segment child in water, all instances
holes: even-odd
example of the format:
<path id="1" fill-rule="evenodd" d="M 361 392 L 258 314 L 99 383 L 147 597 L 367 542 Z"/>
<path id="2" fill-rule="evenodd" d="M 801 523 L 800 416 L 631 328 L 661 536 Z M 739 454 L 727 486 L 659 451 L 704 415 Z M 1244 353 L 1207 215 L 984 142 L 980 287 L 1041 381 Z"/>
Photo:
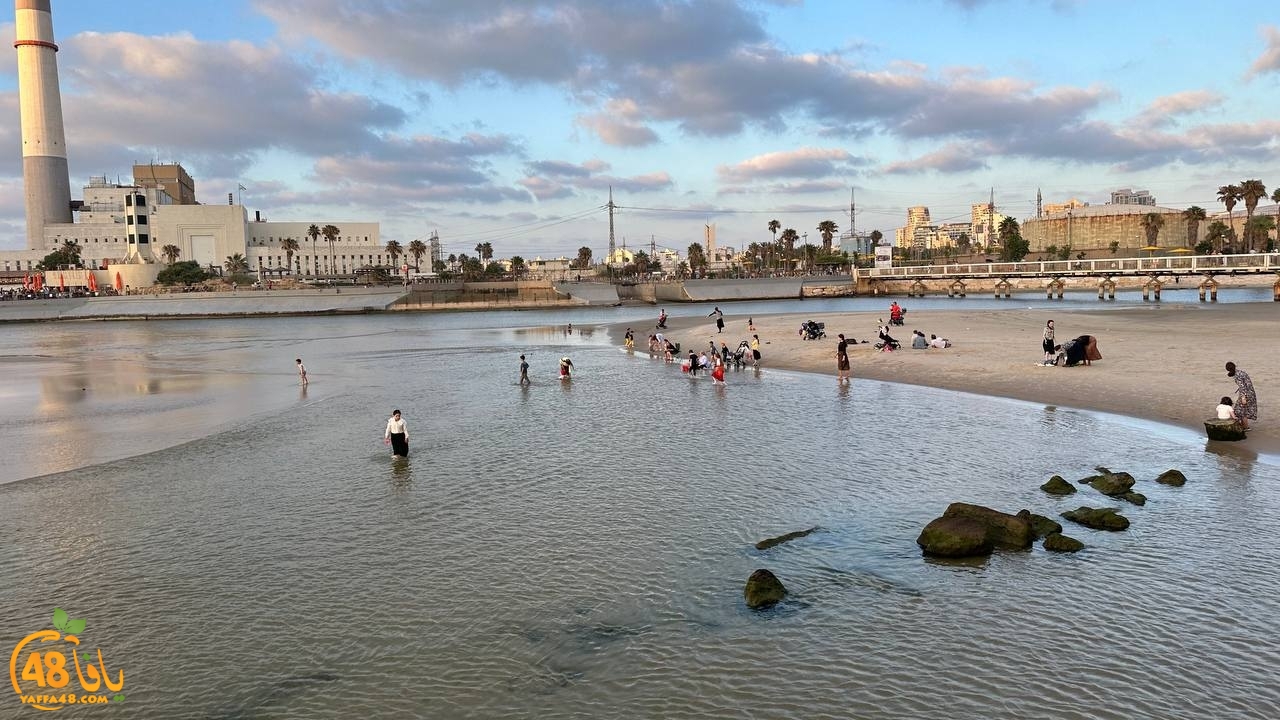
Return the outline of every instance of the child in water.
<path id="1" fill-rule="evenodd" d="M 569 357 L 563 357 L 560 362 L 559 367 L 559 374 L 561 379 L 567 379 L 571 378 L 573 364 Z"/>

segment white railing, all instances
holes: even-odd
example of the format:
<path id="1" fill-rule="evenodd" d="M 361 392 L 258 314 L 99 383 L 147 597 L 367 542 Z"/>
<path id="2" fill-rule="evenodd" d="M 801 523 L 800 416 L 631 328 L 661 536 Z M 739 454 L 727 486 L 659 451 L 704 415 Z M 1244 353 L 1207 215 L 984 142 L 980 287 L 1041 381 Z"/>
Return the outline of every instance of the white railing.
<path id="1" fill-rule="evenodd" d="M 860 269 L 859 274 L 872 279 L 926 279 L 978 277 L 1036 277 L 1167 274 L 1224 274 L 1233 272 L 1280 273 L 1280 253 L 1253 253 L 1255 254 L 1188 256 L 1173 255 L 1160 257 L 1018 262 L 995 262 Z"/>

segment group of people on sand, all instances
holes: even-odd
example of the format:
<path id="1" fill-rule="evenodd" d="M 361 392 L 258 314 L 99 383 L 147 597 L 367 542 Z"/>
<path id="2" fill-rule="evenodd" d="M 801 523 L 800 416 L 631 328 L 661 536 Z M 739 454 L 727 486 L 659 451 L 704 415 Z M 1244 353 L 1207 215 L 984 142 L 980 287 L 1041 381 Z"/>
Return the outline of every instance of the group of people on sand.
<path id="1" fill-rule="evenodd" d="M 1040 364 L 1044 366 L 1058 366 L 1071 367 L 1082 364 L 1089 365 L 1094 361 L 1102 358 L 1097 346 L 1097 337 L 1090 335 L 1082 335 L 1060 344 L 1055 341 L 1055 328 L 1053 320 L 1048 320 L 1042 334 L 1042 350 L 1044 354 L 1044 358 Z"/>
<path id="2" fill-rule="evenodd" d="M 1234 402 L 1229 396 L 1222 397 L 1216 409 L 1218 419 L 1232 419 L 1239 423 L 1242 428 L 1248 430 L 1251 421 L 1257 421 L 1257 399 L 1255 389 L 1248 373 L 1238 368 L 1234 362 L 1226 362 L 1225 367 L 1228 376 L 1235 381 L 1237 388 L 1237 396 Z"/>

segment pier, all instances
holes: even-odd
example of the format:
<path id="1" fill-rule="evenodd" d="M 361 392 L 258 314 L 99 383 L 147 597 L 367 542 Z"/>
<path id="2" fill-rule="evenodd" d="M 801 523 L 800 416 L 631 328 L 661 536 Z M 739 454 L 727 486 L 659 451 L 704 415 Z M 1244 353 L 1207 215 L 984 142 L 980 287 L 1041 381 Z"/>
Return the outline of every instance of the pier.
<path id="1" fill-rule="evenodd" d="M 1200 301 L 1217 301 L 1217 277 L 1228 276 L 1274 274 L 1273 299 L 1280 303 L 1280 253 L 1250 253 L 1252 254 L 1195 256 L 1177 255 L 1142 258 L 1132 257 L 1105 259 L 924 265 L 862 269 L 857 270 L 858 294 L 879 294 L 888 292 L 886 284 L 890 282 L 908 282 L 907 296 L 925 295 L 926 281 L 941 282 L 950 297 L 965 297 L 969 281 L 994 281 L 994 297 L 1010 297 L 1012 292 L 1011 280 L 1038 279 L 1046 281 L 1043 287 L 1048 296 L 1062 299 L 1067 279 L 1096 278 L 1099 300 L 1115 299 L 1116 278 L 1146 278 L 1142 287 L 1144 300 L 1159 300 L 1162 286 L 1171 279 L 1199 277 Z"/>

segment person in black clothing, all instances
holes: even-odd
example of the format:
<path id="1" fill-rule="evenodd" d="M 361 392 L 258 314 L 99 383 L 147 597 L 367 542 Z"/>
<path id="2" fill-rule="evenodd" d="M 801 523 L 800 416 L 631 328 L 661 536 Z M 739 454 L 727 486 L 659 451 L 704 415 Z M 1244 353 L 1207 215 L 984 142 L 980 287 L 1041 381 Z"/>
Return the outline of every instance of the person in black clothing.
<path id="1" fill-rule="evenodd" d="M 707 317 L 716 317 L 716 324 L 718 329 L 718 333 L 722 333 L 724 327 L 723 312 L 716 306 L 713 311 Z"/>

